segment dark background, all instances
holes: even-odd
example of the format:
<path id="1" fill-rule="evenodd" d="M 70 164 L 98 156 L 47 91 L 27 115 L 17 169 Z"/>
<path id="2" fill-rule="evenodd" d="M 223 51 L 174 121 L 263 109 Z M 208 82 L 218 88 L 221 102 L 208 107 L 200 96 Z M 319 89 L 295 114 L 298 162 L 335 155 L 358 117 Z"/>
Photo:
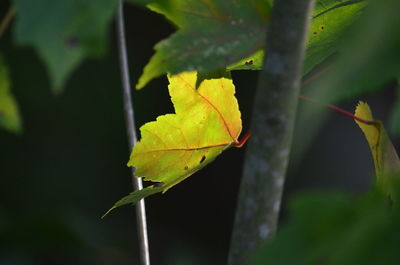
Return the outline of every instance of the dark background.
<path id="1" fill-rule="evenodd" d="M 123 115 L 120 77 L 114 25 L 109 26 L 109 54 L 101 60 L 87 60 L 74 72 L 60 95 L 54 95 L 49 86 L 49 79 L 45 66 L 32 48 L 14 46 L 12 29 L 0 41 L 0 48 L 10 69 L 13 93 L 18 101 L 23 121 L 23 131 L 19 136 L 0 129 L 0 265 L 57 264 L 138 264 L 138 251 L 134 207 L 126 207 L 116 210 L 104 219 L 99 218 L 117 200 L 132 190 L 130 173 L 126 165 L 129 156 Z M 153 196 L 146 200 L 151 256 L 154 265 L 224 264 L 227 256 L 245 148 L 228 150 L 214 162 L 165 194 Z M 331 113 L 302 157 L 295 156 L 295 163 L 291 163 L 284 199 L 286 203 L 296 192 L 308 190 L 346 191 L 354 194 L 368 190 L 373 179 L 373 166 L 368 146 L 360 130 L 352 120 L 335 113 Z M 153 53 L 153 45 L 173 32 L 174 28 L 161 16 L 143 9 L 127 6 L 126 11 L 127 40 L 132 82 L 136 82 L 143 68 Z M 168 95 L 166 77 L 155 79 L 144 90 L 132 92 L 138 127 L 162 114 L 174 112 Z M 245 131 L 249 128 L 250 113 L 257 76 L 255 71 L 233 72 Z M 386 121 L 393 102 L 393 88 L 364 98 L 369 102 L 377 118 Z M 302 135 L 294 134 L 294 154 L 298 153 L 298 145 L 302 140 Z M 350 111 L 354 109 L 357 99 L 339 105 Z M 0 16 L 4 15 L 7 4 L 3 2 L 0 6 Z M 285 202 L 282 217 L 284 223 L 287 216 Z M 300 102 L 300 109 L 311 102 Z M 313 119 L 306 126 L 313 127 Z"/>

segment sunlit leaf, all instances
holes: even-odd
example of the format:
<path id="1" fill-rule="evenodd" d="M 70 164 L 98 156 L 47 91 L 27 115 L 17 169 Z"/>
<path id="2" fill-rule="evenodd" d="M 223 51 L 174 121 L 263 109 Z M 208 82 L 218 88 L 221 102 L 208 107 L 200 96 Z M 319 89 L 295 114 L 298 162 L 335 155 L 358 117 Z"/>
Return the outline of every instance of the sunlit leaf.
<path id="1" fill-rule="evenodd" d="M 238 137 L 242 128 L 241 115 L 235 95 L 235 88 L 231 80 L 226 78 L 212 79 L 205 79 L 196 90 L 197 72 L 186 72 L 176 75 L 169 76 L 169 90 L 176 114 L 169 114 L 158 117 L 156 121 L 147 123 L 140 128 L 142 138 L 134 148 L 127 166 L 135 167 L 135 176 L 143 178 L 148 181 L 156 182 L 156 184 L 139 191 L 132 193 L 117 203 L 113 208 L 123 205 L 135 203 L 142 198 L 158 192 L 164 192 L 202 168 L 213 160 L 223 151 L 232 146 L 239 144 Z"/>
<path id="2" fill-rule="evenodd" d="M 400 174 L 400 161 L 396 151 L 381 121 L 374 120 L 369 105 L 360 101 L 356 109 L 355 114 L 358 117 L 367 121 L 373 121 L 373 124 L 367 124 L 356 120 L 356 122 L 360 127 L 364 134 L 370 147 L 375 166 L 375 169 L 378 181 L 382 186 L 386 193 L 396 200 L 396 195 L 393 188 L 393 177 L 398 177 Z"/>

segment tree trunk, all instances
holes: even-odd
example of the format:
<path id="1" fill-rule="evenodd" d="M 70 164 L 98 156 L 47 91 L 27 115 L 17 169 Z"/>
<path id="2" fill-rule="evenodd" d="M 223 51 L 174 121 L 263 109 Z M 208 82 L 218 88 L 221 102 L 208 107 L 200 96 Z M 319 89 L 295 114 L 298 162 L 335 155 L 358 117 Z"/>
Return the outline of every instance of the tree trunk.
<path id="1" fill-rule="evenodd" d="M 305 43 L 314 0 L 275 0 L 266 41 L 266 56 L 263 69 L 260 74 L 253 107 L 251 130 L 252 134 L 247 145 L 244 167 L 230 249 L 228 265 L 244 265 L 251 264 L 250 258 L 252 253 L 264 243 L 272 238 L 276 232 L 286 171 L 290 154 L 295 115 L 297 107 L 304 52 Z"/>

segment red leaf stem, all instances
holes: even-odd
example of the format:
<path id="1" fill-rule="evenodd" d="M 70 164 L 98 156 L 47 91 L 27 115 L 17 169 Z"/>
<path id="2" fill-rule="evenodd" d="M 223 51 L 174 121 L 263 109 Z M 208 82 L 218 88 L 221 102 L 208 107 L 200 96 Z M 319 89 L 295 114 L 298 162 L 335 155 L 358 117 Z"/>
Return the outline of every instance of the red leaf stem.
<path id="1" fill-rule="evenodd" d="M 312 99 L 308 97 L 303 95 L 299 95 L 299 99 L 300 98 L 304 100 L 318 104 L 323 105 L 333 110 L 338 113 L 346 116 L 356 120 L 365 124 L 374 125 L 378 122 L 374 121 L 370 121 L 362 119 L 347 111 L 336 106 L 318 101 L 319 100 Z"/>

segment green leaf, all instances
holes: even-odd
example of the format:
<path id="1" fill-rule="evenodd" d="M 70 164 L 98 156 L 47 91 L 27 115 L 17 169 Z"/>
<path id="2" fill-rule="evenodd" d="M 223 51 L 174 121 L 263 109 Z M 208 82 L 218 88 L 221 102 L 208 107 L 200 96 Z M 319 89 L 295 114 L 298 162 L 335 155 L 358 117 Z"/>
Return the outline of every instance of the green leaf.
<path id="1" fill-rule="evenodd" d="M 368 105 L 360 100 L 355 112 L 355 116 L 366 121 L 372 121 L 372 124 L 367 124 L 363 122 L 356 120 L 355 121 L 359 126 L 363 132 L 369 144 L 374 162 L 376 174 L 378 182 L 386 193 L 394 200 L 397 200 L 398 194 L 396 194 L 394 187 L 394 183 L 399 182 L 400 179 L 394 180 L 393 177 L 400 177 L 400 161 L 397 153 L 388 135 L 387 134 L 382 122 L 374 120 L 372 113 Z"/>
<path id="2" fill-rule="evenodd" d="M 382 89 L 384 84 L 389 81 L 397 79 L 400 74 L 400 21 L 396 11 L 400 9 L 400 2 L 396 0 L 387 0 L 383 1 L 371 1 L 363 14 L 354 26 L 341 46 L 341 52 L 336 61 L 330 68 L 328 72 L 315 83 L 316 91 L 322 87 L 326 96 L 326 100 L 330 102 L 352 98 L 361 94 L 370 93 Z"/>
<path id="3" fill-rule="evenodd" d="M 366 1 L 348 1 L 326 0 L 318 0 L 316 3 L 311 22 L 306 50 L 303 73 L 306 74 L 314 67 L 335 52 L 338 48 L 338 44 L 348 28 L 360 15 L 366 5 Z M 264 51 L 260 50 L 249 57 L 244 59 L 239 62 L 228 67 L 229 70 L 259 70 L 262 68 L 264 56 Z"/>
<path id="4" fill-rule="evenodd" d="M 358 0 L 343 1 L 333 0 L 316 1 L 316 6 L 313 14 L 313 18 L 311 22 L 307 45 L 303 72 L 307 73 L 316 65 L 320 63 L 329 56 L 331 55 L 338 49 L 340 40 L 348 27 L 359 17 L 366 5 L 366 1 Z"/>
<path id="5" fill-rule="evenodd" d="M 221 0 L 198 1 L 176 0 L 170 3 L 169 7 L 156 4 L 150 5 L 151 9 L 164 15 L 180 28 L 179 30 L 168 38 L 158 43 L 155 47 L 156 52 L 144 69 L 136 87 L 139 89 L 145 86 L 152 79 L 166 73 L 176 74 L 185 71 L 191 71 L 195 70 L 205 72 L 212 71 L 223 68 L 230 70 L 261 70 L 264 54 L 265 33 L 268 25 L 268 20 L 271 6 L 270 1 L 264 0 L 247 1 L 243 0 L 232 2 Z M 317 2 L 312 22 L 305 62 L 305 73 L 335 51 L 339 38 L 347 27 L 355 20 L 365 5 L 362 1 L 353 1 L 321 0 Z"/>
<path id="6" fill-rule="evenodd" d="M 142 198 L 158 192 L 164 192 L 202 168 L 213 160 L 223 151 L 232 146 L 239 144 L 238 137 L 242 128 L 241 116 L 235 96 L 235 87 L 230 79 L 224 78 L 204 80 L 196 90 L 197 72 L 187 72 L 176 75 L 169 76 L 169 90 L 176 114 L 169 114 L 158 117 L 156 121 L 147 123 L 140 128 L 142 138 L 134 148 L 127 166 L 135 167 L 135 176 L 143 178 L 148 181 L 157 182 L 158 184 L 130 194 L 118 202 L 112 209 L 125 204 L 135 203 Z"/>
<path id="7" fill-rule="evenodd" d="M 155 48 L 156 52 L 144 69 L 137 85 L 138 89 L 142 88 L 152 79 L 166 73 L 176 74 L 185 71 L 191 71 L 195 70 L 205 72 L 221 69 L 250 55 L 263 47 L 266 27 L 269 15 L 270 6 L 267 0 L 257 0 L 253 1 L 239 0 L 234 2 L 222 0 L 205 1 L 189 0 L 174 0 L 169 9 L 159 5 L 152 5 L 151 9 L 164 15 L 180 28 L 175 34 L 157 44 Z"/>
<path id="8" fill-rule="evenodd" d="M 263 50 L 259 50 L 247 58 L 241 60 L 238 62 L 227 67 L 227 70 L 260 70 L 262 67 L 264 60 L 264 52 Z"/>
<path id="9" fill-rule="evenodd" d="M 21 132 L 21 120 L 20 120 L 18 107 L 16 102 L 10 91 L 11 85 L 9 78 L 8 69 L 7 69 L 1 56 L 0 57 L 0 126 L 10 131 L 17 133 Z"/>
<path id="10" fill-rule="evenodd" d="M 89 56 L 100 56 L 104 54 L 106 49 L 106 42 L 108 30 L 108 25 L 116 9 L 118 2 L 117 0 L 59 0 L 55 1 L 51 0 L 13 0 L 16 6 L 17 18 L 15 29 L 15 39 L 18 45 L 24 45 L 33 46 L 46 64 L 50 75 L 51 85 L 55 92 L 60 92 L 67 78 L 83 59 Z"/>
<path id="11" fill-rule="evenodd" d="M 162 191 L 164 187 L 160 187 L 155 185 L 151 185 L 138 191 L 135 191 L 124 197 L 115 203 L 112 208 L 111 208 L 101 217 L 103 218 L 107 215 L 112 211 L 118 207 L 130 204 L 134 205 L 135 204 L 143 198 L 154 194 Z"/>

